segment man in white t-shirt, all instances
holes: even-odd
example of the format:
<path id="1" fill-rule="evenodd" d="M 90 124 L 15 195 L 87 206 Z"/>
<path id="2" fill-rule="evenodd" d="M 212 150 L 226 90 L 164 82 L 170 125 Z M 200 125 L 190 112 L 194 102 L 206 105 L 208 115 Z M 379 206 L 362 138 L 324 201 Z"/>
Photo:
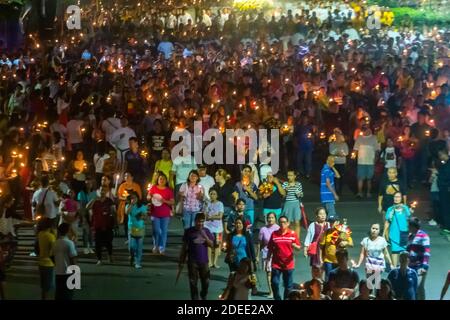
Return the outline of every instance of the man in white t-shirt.
<path id="1" fill-rule="evenodd" d="M 125 154 L 129 149 L 129 139 L 133 137 L 137 137 L 133 129 L 128 127 L 128 120 L 125 118 L 121 118 L 121 128 L 117 130 L 111 135 L 111 139 L 110 143 L 118 152 L 117 154 L 120 165 L 122 166 L 124 162 L 124 158 Z"/>
<path id="2" fill-rule="evenodd" d="M 44 216 L 52 220 L 56 227 L 57 216 L 59 211 L 57 206 L 59 199 L 55 191 L 49 188 L 49 180 L 48 176 L 43 176 L 41 180 L 41 188 L 35 191 L 32 197 L 32 213 L 33 219 L 35 219 L 36 211 L 39 205 L 44 204 L 45 208 L 45 214 Z"/>
<path id="3" fill-rule="evenodd" d="M 55 260 L 56 288 L 55 293 L 55 300 L 72 300 L 73 296 L 73 289 L 69 289 L 67 281 L 71 274 L 68 269 L 69 266 L 76 266 L 76 261 L 77 251 L 74 242 L 67 237 L 70 229 L 70 225 L 66 223 L 63 223 L 58 226 L 58 238 L 54 244 L 53 249 L 53 253 Z"/>
<path id="4" fill-rule="evenodd" d="M 209 200 L 209 190 L 215 185 L 215 181 L 213 177 L 207 174 L 207 166 L 204 164 L 199 164 L 198 166 L 198 170 L 200 178 L 200 182 L 199 184 L 203 186 L 204 191 L 204 195 L 207 200 Z"/>
<path id="5" fill-rule="evenodd" d="M 373 175 L 374 175 L 375 159 L 380 149 L 380 146 L 376 138 L 372 133 L 371 129 L 367 127 L 362 128 L 363 135 L 358 137 L 353 148 L 358 157 L 357 164 L 358 193 L 357 195 L 358 199 L 363 197 L 363 193 L 364 181 L 368 180 L 367 181 L 367 198 L 371 197 L 371 186 Z"/>

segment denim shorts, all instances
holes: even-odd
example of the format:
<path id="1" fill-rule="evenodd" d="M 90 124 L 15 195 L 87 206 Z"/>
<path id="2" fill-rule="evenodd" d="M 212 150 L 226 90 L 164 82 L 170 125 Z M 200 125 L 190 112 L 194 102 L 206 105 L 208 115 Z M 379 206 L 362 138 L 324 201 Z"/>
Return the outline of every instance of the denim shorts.
<path id="1" fill-rule="evenodd" d="M 358 165 L 357 168 L 357 177 L 359 180 L 368 179 L 372 179 L 374 175 L 374 165 Z"/>

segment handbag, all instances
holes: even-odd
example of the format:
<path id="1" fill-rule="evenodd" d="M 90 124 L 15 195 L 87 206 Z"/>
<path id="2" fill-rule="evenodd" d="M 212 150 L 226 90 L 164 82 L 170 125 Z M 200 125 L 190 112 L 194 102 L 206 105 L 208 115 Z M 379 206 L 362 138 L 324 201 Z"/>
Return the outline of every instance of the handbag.
<path id="1" fill-rule="evenodd" d="M 136 238 L 140 238 L 144 236 L 145 230 L 144 228 L 132 227 L 130 233 L 132 237 Z"/>
<path id="2" fill-rule="evenodd" d="M 318 250 L 318 246 L 319 240 L 323 231 L 324 227 L 322 226 L 318 238 L 317 236 L 317 240 L 313 242 L 308 246 L 307 253 L 308 256 L 315 256 L 317 254 Z"/>

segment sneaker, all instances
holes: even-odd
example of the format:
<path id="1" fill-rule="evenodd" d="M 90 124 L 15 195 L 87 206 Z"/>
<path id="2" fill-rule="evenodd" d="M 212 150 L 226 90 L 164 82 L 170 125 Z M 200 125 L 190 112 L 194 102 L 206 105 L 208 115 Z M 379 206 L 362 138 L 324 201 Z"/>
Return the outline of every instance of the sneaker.
<path id="1" fill-rule="evenodd" d="M 142 266 L 138 264 L 136 264 L 135 267 L 137 269 L 142 269 Z"/>
<path id="2" fill-rule="evenodd" d="M 159 255 L 164 256 L 165 255 L 165 251 L 163 250 L 158 250 Z"/>
<path id="3" fill-rule="evenodd" d="M 90 248 L 89 251 L 90 254 L 94 254 L 95 253 L 94 249 Z"/>
<path id="4" fill-rule="evenodd" d="M 213 266 L 215 269 L 219 269 L 221 267 L 219 265 L 215 265 Z"/>
<path id="5" fill-rule="evenodd" d="M 157 254 L 159 250 L 155 247 L 153 247 L 152 252 L 153 254 Z"/>
<path id="6" fill-rule="evenodd" d="M 97 265 L 102 265 L 102 261 L 100 260 L 98 260 L 96 264 Z"/>
<path id="7" fill-rule="evenodd" d="M 428 225 L 433 226 L 437 226 L 437 222 L 433 219 L 431 219 L 428 223 Z"/>
<path id="8" fill-rule="evenodd" d="M 32 252 L 28 255 L 31 257 L 37 257 L 37 254 L 34 252 Z"/>
<path id="9" fill-rule="evenodd" d="M 83 254 L 86 255 L 87 255 L 91 252 L 90 251 L 88 248 L 84 248 L 83 250 Z"/>
<path id="10" fill-rule="evenodd" d="M 126 244 L 126 247 L 129 243 L 129 241 L 127 239 L 124 243 L 125 246 Z"/>

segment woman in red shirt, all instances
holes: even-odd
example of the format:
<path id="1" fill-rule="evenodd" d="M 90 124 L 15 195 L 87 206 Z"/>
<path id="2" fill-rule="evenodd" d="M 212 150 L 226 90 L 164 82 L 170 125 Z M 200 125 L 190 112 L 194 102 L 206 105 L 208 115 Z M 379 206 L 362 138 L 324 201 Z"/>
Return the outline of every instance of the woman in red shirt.
<path id="1" fill-rule="evenodd" d="M 153 253 L 164 254 L 167 241 L 168 227 L 170 218 L 173 214 L 172 206 L 174 205 L 174 194 L 172 190 L 168 185 L 168 180 L 165 174 L 159 171 L 157 178 L 157 185 L 152 186 L 149 190 L 147 198 L 150 203 L 151 201 L 151 215 L 153 230 Z"/>

